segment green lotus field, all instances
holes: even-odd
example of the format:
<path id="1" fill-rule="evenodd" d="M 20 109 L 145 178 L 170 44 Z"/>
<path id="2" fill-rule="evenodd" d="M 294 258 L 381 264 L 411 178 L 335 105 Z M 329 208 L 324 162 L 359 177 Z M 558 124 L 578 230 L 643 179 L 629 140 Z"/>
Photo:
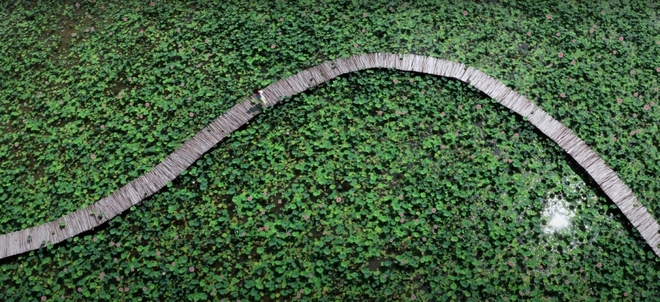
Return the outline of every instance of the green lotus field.
<path id="1" fill-rule="evenodd" d="M 0 260 L 0 301 L 606 301 L 654 301 L 660 298 L 660 261 L 640 234 L 574 159 L 526 120 L 474 87 L 455 79 L 388 69 L 372 69 L 346 74 L 279 102 L 224 139 L 162 190 L 102 226 L 61 243 Z M 651 1 L 443 1 L 247 0 L 229 1 L 134 0 L 18 1 L 0 3 L 0 235 L 37 226 L 93 204 L 150 170 L 216 118 L 270 84 L 327 61 L 367 53 L 418 54 L 461 63 L 483 71 L 529 99 L 573 131 L 604 159 L 656 219 L 660 218 L 660 128 L 660 5 Z"/>

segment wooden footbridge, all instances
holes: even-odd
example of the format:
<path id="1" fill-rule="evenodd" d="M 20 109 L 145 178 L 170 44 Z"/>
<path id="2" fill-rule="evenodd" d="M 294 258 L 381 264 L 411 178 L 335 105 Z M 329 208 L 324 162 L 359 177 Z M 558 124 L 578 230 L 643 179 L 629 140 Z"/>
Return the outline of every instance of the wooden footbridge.
<path id="1" fill-rule="evenodd" d="M 283 99 L 330 80 L 340 75 L 365 69 L 385 68 L 429 74 L 458 79 L 475 87 L 523 117 L 527 117 L 531 123 L 556 143 L 583 167 L 640 233 L 656 254 L 660 257 L 660 226 L 644 206 L 640 204 L 635 195 L 590 147 L 570 130 L 527 99 L 481 71 L 458 63 L 425 56 L 406 54 L 371 53 L 358 55 L 324 63 L 272 84 L 263 89 L 263 105 L 253 103 L 253 96 L 236 105 L 203 129 L 150 171 L 122 187 L 110 195 L 85 208 L 76 211 L 51 222 L 0 236 L 0 259 L 34 250 L 49 244 L 55 244 L 101 225 L 160 190 L 220 141 L 262 111 L 260 106 L 271 107 Z"/>

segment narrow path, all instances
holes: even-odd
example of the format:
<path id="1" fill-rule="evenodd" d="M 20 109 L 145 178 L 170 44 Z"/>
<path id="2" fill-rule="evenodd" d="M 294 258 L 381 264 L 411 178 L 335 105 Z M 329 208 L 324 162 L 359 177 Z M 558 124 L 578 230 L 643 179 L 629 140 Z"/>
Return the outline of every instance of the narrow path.
<path id="1" fill-rule="evenodd" d="M 386 68 L 430 74 L 458 79 L 475 87 L 523 117 L 527 117 L 529 121 L 575 159 L 590 175 L 637 229 L 656 254 L 660 257 L 660 226 L 644 206 L 639 203 L 635 195 L 592 149 L 570 130 L 527 99 L 486 74 L 463 64 L 419 55 L 401 55 L 381 53 L 359 55 L 324 63 L 272 84 L 263 89 L 264 107 L 271 107 L 284 98 L 301 92 L 343 74 L 364 69 Z M 108 196 L 85 208 L 74 212 L 54 221 L 34 227 L 0 236 L 0 259 L 37 249 L 48 244 L 55 244 L 105 223 L 158 191 L 229 134 L 243 125 L 261 111 L 260 106 L 252 104 L 253 99 L 249 98 L 236 105 L 199 132 L 149 172 L 134 180 Z"/>

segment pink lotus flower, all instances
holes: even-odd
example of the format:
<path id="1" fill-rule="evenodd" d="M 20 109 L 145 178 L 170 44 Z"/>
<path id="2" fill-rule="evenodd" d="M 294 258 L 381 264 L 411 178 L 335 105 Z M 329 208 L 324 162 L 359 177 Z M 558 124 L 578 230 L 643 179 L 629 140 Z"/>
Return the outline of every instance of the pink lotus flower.
<path id="1" fill-rule="evenodd" d="M 466 11 L 463 11 L 463 15 L 466 16 L 468 15 L 468 11 L 464 10 Z"/>
<path id="2" fill-rule="evenodd" d="M 575 60 L 572 60 L 571 63 L 571 65 L 575 65 Z"/>
<path id="3" fill-rule="evenodd" d="M 635 92 L 634 95 L 634 97 L 638 97 L 639 93 L 637 92 Z"/>
<path id="4" fill-rule="evenodd" d="M 576 39 L 573 39 L 572 42 L 575 43 L 576 41 Z"/>
<path id="5" fill-rule="evenodd" d="M 560 96 L 560 97 L 564 98 L 565 97 L 565 93 L 561 93 Z"/>
<path id="6" fill-rule="evenodd" d="M 593 34 L 594 33 L 594 29 L 590 29 L 589 32 Z"/>
<path id="7" fill-rule="evenodd" d="M 123 292 L 123 288 L 121 287 L 119 287 L 118 290 L 119 292 Z"/>
<path id="8" fill-rule="evenodd" d="M 367 17 L 368 16 L 366 12 L 365 14 L 364 12 L 363 17 Z"/>
<path id="9" fill-rule="evenodd" d="M 194 267 L 190 267 L 189 270 L 189 272 L 194 272 L 195 268 L 194 270 Z"/>
<path id="10" fill-rule="evenodd" d="M 660 67 L 657 67 L 656 70 L 658 72 L 660 72 Z"/>
<path id="11" fill-rule="evenodd" d="M 341 202 L 342 198 L 340 197 L 336 197 L 336 202 L 339 203 Z"/>
<path id="12" fill-rule="evenodd" d="M 155 6 L 155 2 L 151 1 L 150 4 L 151 6 Z"/>
<path id="13" fill-rule="evenodd" d="M 552 17 L 552 15 L 551 14 L 547 14 L 546 17 L 547 19 L 551 19 Z"/>
<path id="14" fill-rule="evenodd" d="M 618 98 L 617 101 L 617 103 L 621 104 L 622 103 L 622 99 L 620 98 Z"/>
<path id="15" fill-rule="evenodd" d="M 561 52 L 558 54 L 559 58 L 562 58 L 564 56 L 563 52 Z"/>
<path id="16" fill-rule="evenodd" d="M 432 210 L 432 213 L 436 213 L 436 208 L 432 208 L 431 212 Z"/>
<path id="17" fill-rule="evenodd" d="M 71 36 L 74 37 L 76 36 L 76 33 L 71 33 Z"/>
<path id="18" fill-rule="evenodd" d="M 180 31 L 180 28 L 177 28 L 177 33 L 180 33 L 181 29 Z"/>
<path id="19" fill-rule="evenodd" d="M 529 36 L 531 36 L 531 31 L 528 31 L 527 34 Z"/>
<path id="20" fill-rule="evenodd" d="M 596 266 L 599 268 L 603 267 L 602 266 L 602 263 L 599 262 L 599 264 L 598 262 Z"/>
<path id="21" fill-rule="evenodd" d="M 362 33 L 365 33 L 367 31 L 364 29 L 362 29 Z"/>
<path id="22" fill-rule="evenodd" d="M 42 296 L 41 299 L 41 301 L 46 301 L 47 299 L 47 297 L 46 296 Z"/>
<path id="23" fill-rule="evenodd" d="M 123 20 L 124 21 L 126 22 L 127 21 L 127 17 L 124 17 Z"/>
<path id="24" fill-rule="evenodd" d="M 207 44 L 211 41 L 209 39 L 205 39 L 205 43 Z"/>
<path id="25" fill-rule="evenodd" d="M 377 113 L 379 116 L 382 115 L 383 111 L 380 111 L 380 109 Z"/>
<path id="26" fill-rule="evenodd" d="M 358 45 L 356 42 L 354 45 L 354 48 L 357 48 L 358 46 Z"/>
<path id="27" fill-rule="evenodd" d="M 637 116 L 637 114 L 635 113 L 633 113 L 633 117 L 636 118 Z"/>
<path id="28" fill-rule="evenodd" d="M 446 115 L 445 112 L 441 112 L 441 116 L 444 117 Z"/>
<path id="29" fill-rule="evenodd" d="M 90 158 L 91 156 L 91 159 L 95 159 L 96 157 L 96 155 L 95 154 L 91 154 Z"/>
<path id="30" fill-rule="evenodd" d="M 402 200 L 404 198 L 402 197 L 404 196 L 400 195 L 398 196 L 399 200 Z"/>
<path id="31" fill-rule="evenodd" d="M 634 69 L 633 71 L 632 69 L 630 72 L 631 75 L 634 75 L 635 73 Z"/>
<path id="32" fill-rule="evenodd" d="M 247 199 L 248 201 L 252 201 L 252 197 L 250 195 Z"/>
<path id="33" fill-rule="evenodd" d="M 80 286 L 79 288 L 78 286 L 77 291 L 81 293 L 82 292 L 82 288 Z"/>
<path id="34" fill-rule="evenodd" d="M 145 107 L 149 107 L 150 105 L 150 104 L 148 101 L 146 104 L 145 102 Z"/>
<path id="35" fill-rule="evenodd" d="M 186 85 L 182 82 L 180 85 L 180 87 L 184 87 Z"/>
<path id="36" fill-rule="evenodd" d="M 276 47 L 275 44 L 272 44 L 271 47 L 271 49 L 274 49 Z"/>
<path id="37" fill-rule="evenodd" d="M 80 7 L 80 3 L 76 2 L 75 5 L 76 8 L 79 8 Z"/>
<path id="38" fill-rule="evenodd" d="M 514 263 L 510 261 L 509 260 L 508 265 L 511 267 L 515 266 L 514 265 Z"/>
<path id="39" fill-rule="evenodd" d="M 619 40 L 622 41 L 625 39 L 621 36 L 620 38 L 619 36 Z"/>
<path id="40" fill-rule="evenodd" d="M 617 54 L 617 51 L 615 50 L 614 49 L 612 53 L 614 54 Z"/>
<path id="41" fill-rule="evenodd" d="M 194 113 L 190 112 L 189 115 L 191 117 L 195 116 L 194 115 Z"/>
<path id="42" fill-rule="evenodd" d="M 556 35 L 557 36 L 559 37 L 561 35 L 560 32 L 557 32 Z"/>
<path id="43" fill-rule="evenodd" d="M 393 83 L 396 84 L 398 83 L 398 80 L 397 79 L 393 79 Z"/>
<path id="44" fill-rule="evenodd" d="M 412 83 L 415 81 L 413 79 L 409 79 L 409 82 Z"/>
<path id="45" fill-rule="evenodd" d="M 92 27 L 90 29 L 92 32 L 96 30 L 94 29 L 96 28 Z"/>

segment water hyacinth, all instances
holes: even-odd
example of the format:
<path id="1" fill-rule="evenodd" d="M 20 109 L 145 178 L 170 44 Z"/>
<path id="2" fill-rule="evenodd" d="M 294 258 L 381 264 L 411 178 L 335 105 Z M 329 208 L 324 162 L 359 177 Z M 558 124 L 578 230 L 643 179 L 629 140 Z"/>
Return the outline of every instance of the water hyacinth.
<path id="1" fill-rule="evenodd" d="M 243 112 L 226 127 L 203 127 L 216 120 L 250 93 L 245 86 L 253 85 L 278 96 L 285 94 L 279 80 L 332 58 L 347 58 L 346 52 L 375 48 L 391 53 L 417 52 L 479 68 L 493 78 L 521 87 L 518 92 L 578 133 L 594 134 L 587 142 L 626 180 L 641 202 L 653 199 L 643 190 L 657 170 L 642 150 L 654 149 L 645 141 L 655 136 L 654 76 L 660 71 L 643 47 L 617 38 L 629 36 L 655 47 L 655 38 L 636 28 L 572 26 L 566 11 L 559 7 L 540 7 L 517 22 L 519 31 L 511 36 L 513 46 L 533 45 L 534 56 L 496 45 L 487 50 L 501 59 L 483 58 L 480 51 L 438 49 L 440 41 L 419 44 L 397 37 L 403 32 L 413 38 L 435 37 L 437 28 L 458 28 L 474 18 L 485 29 L 497 31 L 498 20 L 490 20 L 479 3 L 452 9 L 456 18 L 436 18 L 432 9 L 424 9 L 425 16 L 437 21 L 434 28 L 422 29 L 408 14 L 432 4 L 384 5 L 377 11 L 358 11 L 344 19 L 332 2 L 321 4 L 322 13 L 303 14 L 317 9 L 290 2 L 278 9 L 245 19 L 249 7 L 237 3 L 237 16 L 218 14 L 211 3 L 205 3 L 200 15 L 184 4 L 175 9 L 184 19 L 151 18 L 169 8 L 148 0 L 136 10 L 113 5 L 95 17 L 118 21 L 116 35 L 97 35 L 88 24 L 65 33 L 64 45 L 74 39 L 69 52 L 82 63 L 65 72 L 75 80 L 95 76 L 95 85 L 79 81 L 67 82 L 57 73 L 24 69 L 24 74 L 35 74 L 35 84 L 50 79 L 47 89 L 22 87 L 27 99 L 41 105 L 21 108 L 20 96 L 8 90 L 7 129 L 5 179 L 18 179 L 0 185 L 16 213 L 29 214 L 14 197 L 19 195 L 24 201 L 43 200 L 48 209 L 0 224 L 5 229 L 51 221 L 90 205 L 134 180 L 161 174 L 148 171 L 186 159 L 186 173 L 173 173 L 169 185 L 148 196 L 106 224 L 45 251 L 52 268 L 26 255 L 11 258 L 3 267 L 27 289 L 60 278 L 61 288 L 47 287 L 32 291 L 26 299 L 56 299 L 65 294 L 72 300 L 106 295 L 108 300 L 127 299 L 132 286 L 147 300 L 208 300 L 208 294 L 225 300 L 258 301 L 279 292 L 279 299 L 334 300 L 350 285 L 357 300 L 455 299 L 451 295 L 469 292 L 474 300 L 552 296 L 586 292 L 595 287 L 606 301 L 628 295 L 652 296 L 653 280 L 638 281 L 628 273 L 632 262 L 642 271 L 653 272 L 648 247 L 624 236 L 609 236 L 607 240 L 574 240 L 576 228 L 568 228 L 562 238 L 576 242 L 575 253 L 590 254 L 582 260 L 549 259 L 555 234 L 540 240 L 535 232 L 549 221 L 533 218 L 549 203 L 546 192 L 571 196 L 570 207 L 581 210 L 572 222 L 583 238 L 595 238 L 597 229 L 582 227 L 584 221 L 599 221 L 600 235 L 637 232 L 627 224 L 611 223 L 599 216 L 616 203 L 600 194 L 586 207 L 579 205 L 581 191 L 567 195 L 568 186 L 551 184 L 572 172 L 563 152 L 529 122 L 504 105 L 486 106 L 498 100 L 455 78 L 382 68 L 351 72 L 292 96 L 270 112 Z M 304 21 L 310 32 L 325 33 L 323 26 L 342 29 L 358 38 L 338 40 L 329 35 L 303 41 L 294 31 Z M 205 144 L 197 162 L 168 153 L 199 147 L 183 143 L 197 134 L 197 143 L 223 136 L 222 141 Z M 227 39 L 226 35 L 241 37 L 245 28 L 202 30 L 210 23 L 198 15 L 229 25 L 256 22 L 250 39 Z M 367 276 L 353 260 L 367 261 L 382 253 L 383 266 Z M 476 267 L 490 279 L 476 290 L 469 288 L 476 279 L 461 274 Z M 67 7 L 85 21 L 103 3 Z M 399 31 L 382 30 L 396 5 Z M 600 20 L 599 10 L 577 8 L 583 20 Z M 32 277 L 20 279 L 20 262 L 37 268 Z M 597 187 L 586 174 L 576 182 L 585 184 L 585 196 Z M 168 291 L 162 284 L 197 284 L 184 291 Z M 139 42 L 134 52 L 115 51 L 117 43 L 130 43 Z M 452 269 L 439 275 L 431 271 L 451 258 Z M 452 41 L 471 41 L 468 30 L 451 37 Z M 556 285 L 557 290 L 530 286 L 530 281 Z M 105 71 L 85 62 L 97 55 Z M 594 30 L 614 38 L 602 45 Z M 259 276 L 275 276 L 283 281 L 272 285 Z M 584 78 L 589 80 L 591 94 L 580 90 Z M 146 18 L 151 21 L 127 27 L 119 25 Z M 619 71 L 602 73 L 616 59 Z M 44 178 L 59 180 L 50 184 L 36 177 L 45 167 Z M 613 245 L 619 250 L 620 264 L 611 258 Z M 19 81 L 9 78 L 8 87 L 22 88 Z M 288 267 L 273 260 L 280 251 Z M 625 49 L 614 49 L 606 43 L 625 43 Z M 535 280 L 525 280 L 525 269 L 533 273 Z M 519 237 L 517 248 L 494 248 L 512 244 Z M 14 55 L 26 68 L 35 65 Z M 611 154 L 626 154 L 625 164 Z M 633 73 L 637 84 L 625 85 Z M 528 69 L 514 65 L 523 58 Z M 609 266 L 585 262 L 588 257 Z M 328 277 L 341 269 L 346 276 Z M 516 79 L 508 79 L 510 69 L 516 71 Z M 192 265 L 200 258 L 209 266 Z M 606 115 L 608 123 L 592 122 Z M 263 28 L 262 19 L 276 21 Z M 35 53 L 28 42 L 25 53 Z M 603 283 L 605 273 L 615 278 Z M 11 295 L 0 291 L 0 301 Z M 183 56 L 183 41 L 190 50 Z M 11 71 L 21 66 L 8 62 Z M 615 19 L 628 18 L 616 11 Z M 630 63 L 629 52 L 639 60 Z M 548 260 L 547 269 L 536 269 Z M 518 224 L 527 225 L 517 234 Z M 622 277 L 610 274 L 622 270 Z"/>

